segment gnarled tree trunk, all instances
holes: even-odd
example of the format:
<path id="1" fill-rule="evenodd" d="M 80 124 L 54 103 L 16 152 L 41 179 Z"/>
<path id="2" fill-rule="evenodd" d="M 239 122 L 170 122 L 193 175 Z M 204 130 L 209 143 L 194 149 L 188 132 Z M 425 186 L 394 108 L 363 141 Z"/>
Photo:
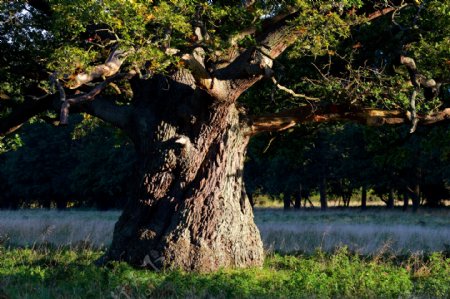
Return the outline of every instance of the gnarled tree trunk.
<path id="1" fill-rule="evenodd" d="M 260 266 L 263 261 L 263 250 L 259 232 L 253 220 L 253 212 L 243 184 L 243 167 L 245 153 L 249 138 L 247 122 L 240 118 L 239 112 L 234 103 L 218 102 L 202 91 L 191 89 L 188 85 L 173 81 L 163 83 L 161 78 L 158 83 L 148 83 L 137 88 L 146 92 L 157 92 L 161 93 L 150 104 L 147 102 L 145 107 L 152 106 L 152 114 L 143 107 L 135 112 L 132 133 L 139 159 L 138 171 L 140 180 L 136 196 L 128 202 L 116 226 L 112 244 L 107 255 L 108 259 L 127 261 L 132 264 L 155 268 L 177 268 L 186 270 L 211 271 L 224 267 L 237 267 Z M 171 88 L 167 92 L 149 84 L 170 84 Z M 182 103 L 183 110 L 173 112 L 171 103 Z M 145 93 L 137 94 L 141 102 L 146 102 Z"/>
<path id="2" fill-rule="evenodd" d="M 123 73 L 119 72 L 126 53 L 113 52 L 106 63 L 92 68 L 92 72 L 78 75 L 75 83 L 64 86 L 54 79 L 58 93 L 35 96 L 0 120 L 0 135 L 11 133 L 32 117 L 50 109 L 60 110 L 60 124 L 67 124 L 69 113 L 84 112 L 98 117 L 124 130 L 134 142 L 138 159 L 137 173 L 138 179 L 135 196 L 129 200 L 115 228 L 112 244 L 104 260 L 124 260 L 136 265 L 157 268 L 179 268 L 187 270 L 209 271 L 228 266 L 242 267 L 262 265 L 263 259 L 262 244 L 244 188 L 242 178 L 244 156 L 249 136 L 258 132 L 283 130 L 303 122 L 322 122 L 347 119 L 374 125 L 402 123 L 410 119 L 400 111 L 386 112 L 376 110 L 318 109 L 306 106 L 287 113 L 242 119 L 235 103 L 241 94 L 265 76 L 273 76 L 273 61 L 306 32 L 293 21 L 301 15 L 301 11 L 283 12 L 269 19 L 268 23 L 259 30 L 252 31 L 257 45 L 242 50 L 234 44 L 215 60 L 218 67 L 206 68 L 204 60 L 208 52 L 200 46 L 181 56 L 182 63 L 188 70 L 181 68 L 170 78 L 156 75 L 148 80 L 136 79 L 143 74 L 133 68 Z M 130 105 L 118 104 L 113 95 L 101 93 L 107 86 L 118 80 L 128 80 L 133 90 L 133 98 Z M 450 114 L 449 109 L 428 117 L 417 116 L 424 125 L 445 120 Z M 322 207 L 326 208 L 326 176 L 324 171 L 322 183 Z M 108 77 L 87 92 L 82 84 L 93 83 L 102 77 Z M 367 14 L 367 19 L 372 20 L 394 9 Z M 114 61 L 115 67 L 104 67 Z M 77 92 L 65 92 L 77 87 Z"/>

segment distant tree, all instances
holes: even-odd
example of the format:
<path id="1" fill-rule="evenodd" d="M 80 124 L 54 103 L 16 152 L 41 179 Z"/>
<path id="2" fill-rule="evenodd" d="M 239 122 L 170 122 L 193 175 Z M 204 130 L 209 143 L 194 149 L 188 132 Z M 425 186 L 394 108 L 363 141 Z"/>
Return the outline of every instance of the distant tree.
<path id="1" fill-rule="evenodd" d="M 130 144 L 119 144 L 125 141 L 122 136 L 114 136 L 114 131 L 110 128 L 98 125 L 98 121 L 85 121 L 81 122 L 77 120 L 70 126 L 63 129 L 53 127 L 41 122 L 26 126 L 22 131 L 20 137 L 20 147 L 16 146 L 1 156 L 1 174 L 3 178 L 2 207 L 37 206 L 48 208 L 53 205 L 60 209 L 66 208 L 68 203 L 78 206 L 90 206 L 94 205 L 98 208 L 104 209 L 123 206 L 131 190 L 130 185 L 134 170 L 134 156 Z M 96 155 L 99 151 L 103 153 L 100 157 Z"/>

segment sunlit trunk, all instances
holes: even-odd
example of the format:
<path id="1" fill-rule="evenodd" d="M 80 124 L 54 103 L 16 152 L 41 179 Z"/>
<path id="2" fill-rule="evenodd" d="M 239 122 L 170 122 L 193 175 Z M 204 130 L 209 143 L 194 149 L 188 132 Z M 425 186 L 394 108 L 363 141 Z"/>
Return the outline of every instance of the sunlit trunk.
<path id="1" fill-rule="evenodd" d="M 239 119 L 239 113 L 233 104 L 212 104 L 205 100 L 203 110 L 189 117 L 196 120 L 195 125 L 189 127 L 176 117 L 176 113 L 169 111 L 156 119 L 143 111 L 139 112 L 134 137 L 138 158 L 139 187 L 134 197 L 127 203 L 115 229 L 112 244 L 106 256 L 107 260 L 123 260 L 135 265 L 154 269 L 169 268 L 207 272 L 216 270 L 222 267 L 238 267 L 261 266 L 264 258 L 262 244 L 259 232 L 254 222 L 252 208 L 245 191 L 243 180 L 243 168 L 246 149 L 250 137 L 247 133 L 246 124 Z M 152 142 L 148 142 L 145 138 L 152 138 Z"/>

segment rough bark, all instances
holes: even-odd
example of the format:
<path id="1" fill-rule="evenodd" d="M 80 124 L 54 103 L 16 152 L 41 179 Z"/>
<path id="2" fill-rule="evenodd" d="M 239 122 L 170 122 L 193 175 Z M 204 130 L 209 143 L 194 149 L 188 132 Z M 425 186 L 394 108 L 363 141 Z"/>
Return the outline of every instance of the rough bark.
<path id="1" fill-rule="evenodd" d="M 135 82 L 135 94 L 144 105 L 135 110 L 133 137 L 139 159 L 138 173 L 140 181 L 135 198 L 128 202 L 115 228 L 113 241 L 106 258 L 114 260 L 124 260 L 134 265 L 157 269 L 172 268 L 205 272 L 217 270 L 222 267 L 238 267 L 261 266 L 263 261 L 263 250 L 259 232 L 253 220 L 253 213 L 243 185 L 243 163 L 249 137 L 247 124 L 240 119 L 238 110 L 233 103 L 218 103 L 205 92 L 197 90 L 191 85 L 193 78 L 186 76 L 184 84 L 179 81 L 169 81 L 171 88 L 164 92 L 158 84 L 167 84 L 162 77 L 158 82 Z M 174 112 L 170 103 L 178 102 L 182 109 Z M 155 95 L 154 99 L 149 99 L 148 94 Z"/>

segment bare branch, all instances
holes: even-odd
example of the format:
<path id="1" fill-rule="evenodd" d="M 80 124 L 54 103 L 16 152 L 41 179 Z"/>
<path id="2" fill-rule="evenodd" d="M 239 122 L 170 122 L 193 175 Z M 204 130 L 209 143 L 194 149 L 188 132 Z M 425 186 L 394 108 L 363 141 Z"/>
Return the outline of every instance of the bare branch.
<path id="1" fill-rule="evenodd" d="M 126 51 L 115 48 L 111 53 L 105 63 L 94 67 L 91 72 L 87 73 L 81 73 L 76 75 L 68 84 L 69 89 L 75 89 L 79 87 L 96 79 L 104 77 L 109 77 L 115 75 L 119 71 L 121 66 L 128 55 L 134 51 L 133 49 Z"/>
<path id="2" fill-rule="evenodd" d="M 371 21 L 382 16 L 386 15 L 399 9 L 399 8 L 392 7 L 388 7 L 380 10 L 378 10 L 368 15 L 365 19 L 365 21 Z"/>
<path id="3" fill-rule="evenodd" d="M 199 47 L 194 49 L 193 54 L 184 54 L 182 58 L 188 67 L 196 81 L 196 82 L 200 87 L 208 90 L 213 87 L 213 79 L 209 73 L 206 69 L 204 64 L 205 52 L 203 48 Z"/>
<path id="4" fill-rule="evenodd" d="M 307 96 L 303 94 L 298 94 L 294 91 L 278 83 L 278 81 L 274 78 L 276 77 L 272 77 L 272 81 L 276 86 L 278 88 L 290 94 L 294 97 L 301 98 L 303 98 L 307 100 L 316 101 L 320 100 L 320 98 L 312 97 Z"/>
<path id="5" fill-rule="evenodd" d="M 270 18 L 266 18 L 262 23 L 262 31 L 268 30 L 273 25 L 287 17 L 289 15 L 295 12 L 295 11 L 296 10 L 291 7 L 289 9 L 278 14 Z M 251 26 L 246 28 L 245 28 L 239 32 L 234 35 L 230 37 L 229 42 L 232 47 L 236 46 L 237 45 L 239 41 L 243 40 L 245 37 L 256 34 L 258 30 L 257 26 Z"/>
<path id="6" fill-rule="evenodd" d="M 312 123 L 342 121 L 350 121 L 363 124 L 370 126 L 395 125 L 402 124 L 410 122 L 410 112 L 395 110 L 390 111 L 370 108 L 366 109 L 353 110 L 344 106 L 329 105 L 314 112 L 311 107 L 306 106 L 269 115 L 250 117 L 249 122 L 251 128 L 249 134 L 252 135 L 267 131 L 281 131 L 302 123 Z M 430 125 L 450 119 L 450 107 L 441 111 L 425 115 L 416 115 L 423 125 Z"/>
<path id="7" fill-rule="evenodd" d="M 411 128 L 410 133 L 414 133 L 417 125 L 418 119 L 416 116 L 416 98 L 421 89 L 421 85 L 430 92 L 426 92 L 426 100 L 432 100 L 438 93 L 438 86 L 435 80 L 427 78 L 419 73 L 416 66 L 414 59 L 404 56 L 400 56 L 400 64 L 405 65 L 408 71 L 412 85 L 413 85 L 414 89 L 410 97 L 411 120 L 412 124 Z"/>

